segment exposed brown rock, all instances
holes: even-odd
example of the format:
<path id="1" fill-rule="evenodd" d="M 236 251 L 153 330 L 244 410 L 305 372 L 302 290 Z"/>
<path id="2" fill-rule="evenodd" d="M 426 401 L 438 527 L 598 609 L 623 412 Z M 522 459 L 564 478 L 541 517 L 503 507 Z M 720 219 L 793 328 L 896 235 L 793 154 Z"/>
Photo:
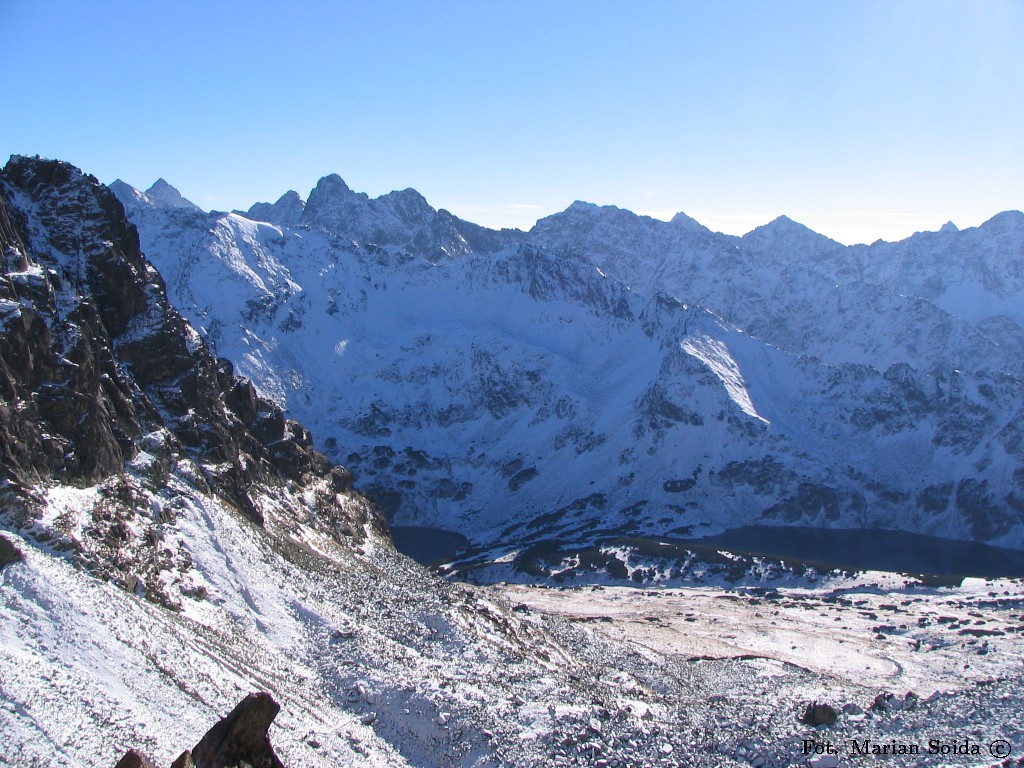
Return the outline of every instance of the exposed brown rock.
<path id="1" fill-rule="evenodd" d="M 186 750 L 171 764 L 170 768 L 285 768 L 271 747 L 268 731 L 281 706 L 266 691 L 248 695 L 226 716 L 213 726 L 192 750 Z M 157 766 L 138 750 L 130 749 L 114 768 L 157 768 Z"/>
<path id="2" fill-rule="evenodd" d="M 149 598 L 173 606 L 145 566 L 158 560 L 155 544 L 133 539 L 131 522 L 137 512 L 131 483 L 160 487 L 178 462 L 191 459 L 200 471 L 192 482 L 232 505 L 257 524 L 265 523 L 257 497 L 285 486 L 293 490 L 316 486 L 316 523 L 337 539 L 362 541 L 367 525 L 385 531 L 379 511 L 370 503 L 352 497 L 349 475 L 315 450 L 310 433 L 257 393 L 251 383 L 235 376 L 230 362 L 217 359 L 169 302 L 163 280 L 141 253 L 137 234 L 116 197 L 94 178 L 65 163 L 15 156 L 0 172 L 0 389 L 0 481 L 7 481 L 9 500 L 0 509 L 6 521 L 33 535 L 54 535 L 55 531 L 38 531 L 29 518 L 39 506 L 32 489 L 50 480 L 69 485 L 109 484 L 91 519 L 83 521 L 86 537 L 68 537 L 57 546 L 78 552 L 81 564 L 104 578 L 127 584 L 130 572 L 139 576 Z M 116 481 L 142 450 L 156 460 L 141 463 L 132 478 Z M 11 512 L 20 498 L 26 514 L 16 520 Z"/>
<path id="3" fill-rule="evenodd" d="M 22 558 L 22 554 L 16 546 L 4 536 L 0 535 L 0 569 L 12 563 L 19 562 Z"/>
<path id="4" fill-rule="evenodd" d="M 268 692 L 249 694 L 223 719 L 212 728 L 192 751 L 191 758 L 197 768 L 234 768 L 244 762 L 255 768 L 285 768 L 271 748 L 268 729 L 281 708 Z"/>
<path id="5" fill-rule="evenodd" d="M 156 768 L 156 765 L 147 757 L 142 753 L 135 749 L 130 749 L 121 759 L 114 768 Z"/>

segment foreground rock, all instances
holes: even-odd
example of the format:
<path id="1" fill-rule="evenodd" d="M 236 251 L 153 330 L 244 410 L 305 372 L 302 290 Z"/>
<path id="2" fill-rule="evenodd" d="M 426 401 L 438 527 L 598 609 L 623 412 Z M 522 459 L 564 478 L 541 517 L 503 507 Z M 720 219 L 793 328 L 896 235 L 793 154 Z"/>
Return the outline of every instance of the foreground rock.
<path id="1" fill-rule="evenodd" d="M 814 703 L 808 705 L 801 719 L 802 724 L 813 726 L 824 725 L 829 726 L 834 725 L 837 719 L 838 715 L 835 709 L 828 704 L 818 703 Z"/>
<path id="2" fill-rule="evenodd" d="M 285 768 L 271 747 L 268 732 L 269 727 L 280 710 L 280 706 L 267 692 L 249 694 L 224 718 L 211 728 L 193 750 L 185 752 L 172 764 L 172 768 L 233 768 L 244 766 L 255 768 Z M 130 749 L 115 768 L 157 768 L 154 763 L 137 750 Z"/>
<path id="3" fill-rule="evenodd" d="M 18 562 L 22 559 L 22 553 L 6 538 L 0 535 L 0 569 L 10 564 Z"/>

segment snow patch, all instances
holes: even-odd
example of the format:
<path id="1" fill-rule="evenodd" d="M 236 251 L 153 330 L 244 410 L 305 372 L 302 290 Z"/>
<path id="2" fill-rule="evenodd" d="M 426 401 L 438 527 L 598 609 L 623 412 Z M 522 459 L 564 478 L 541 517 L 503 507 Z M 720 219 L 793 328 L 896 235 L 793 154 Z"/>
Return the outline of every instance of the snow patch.
<path id="1" fill-rule="evenodd" d="M 760 415 L 755 408 L 748 392 L 746 383 L 735 360 L 731 356 L 727 347 L 722 341 L 703 334 L 691 336 L 679 344 L 683 350 L 705 364 L 721 381 L 729 396 L 744 412 L 766 424 L 770 423 Z"/>

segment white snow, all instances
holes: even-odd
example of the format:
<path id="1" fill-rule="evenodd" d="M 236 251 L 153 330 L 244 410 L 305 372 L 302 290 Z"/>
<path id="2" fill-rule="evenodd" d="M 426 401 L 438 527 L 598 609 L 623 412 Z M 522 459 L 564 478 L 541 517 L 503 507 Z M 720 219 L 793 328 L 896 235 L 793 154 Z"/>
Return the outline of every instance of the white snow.
<path id="1" fill-rule="evenodd" d="M 722 383 L 732 400 L 746 413 L 766 423 L 769 423 L 758 414 L 752 402 L 743 377 L 737 364 L 722 341 L 703 335 L 695 335 L 685 339 L 681 344 L 682 349 L 708 366 Z"/>

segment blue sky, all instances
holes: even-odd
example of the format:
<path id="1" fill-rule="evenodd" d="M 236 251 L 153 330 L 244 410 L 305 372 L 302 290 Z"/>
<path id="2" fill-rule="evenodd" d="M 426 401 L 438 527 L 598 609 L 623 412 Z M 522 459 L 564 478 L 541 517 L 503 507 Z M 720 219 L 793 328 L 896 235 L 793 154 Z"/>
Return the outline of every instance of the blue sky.
<path id="1" fill-rule="evenodd" d="M 337 171 L 354 189 L 374 195 L 414 186 L 435 206 L 485 225 L 523 227 L 580 199 L 666 218 L 680 210 L 717 230 L 740 234 L 783 213 L 843 243 L 895 239 L 954 220 L 961 227 L 976 225 L 998 212 L 1024 205 L 1024 1 L 853 2 L 616 2 L 560 0 L 250 2 L 53 2 L 49 0 L 0 0 L 0 68 L 5 80 L 0 154 L 39 154 L 68 160 L 108 182 L 118 177 L 143 189 L 161 175 L 204 208 L 245 208 L 294 188 L 305 196 L 320 176 Z"/>

